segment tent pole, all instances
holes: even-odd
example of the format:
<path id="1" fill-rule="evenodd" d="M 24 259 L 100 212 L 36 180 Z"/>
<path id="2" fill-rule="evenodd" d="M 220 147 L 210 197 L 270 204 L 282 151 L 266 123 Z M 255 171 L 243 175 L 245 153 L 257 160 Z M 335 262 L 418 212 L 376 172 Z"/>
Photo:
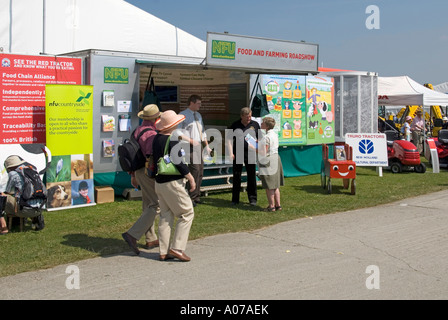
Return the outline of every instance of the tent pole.
<path id="1" fill-rule="evenodd" d="M 344 138 L 345 137 L 344 126 L 344 84 L 344 77 L 342 74 L 340 77 L 340 126 L 340 136 Z"/>
<path id="2" fill-rule="evenodd" d="M 426 134 L 426 122 L 425 111 L 425 107 L 422 103 L 423 114 L 424 124 L 423 136 L 422 147 L 422 151 L 424 155 L 425 153 L 425 144 L 427 135 Z M 430 122 L 431 120 L 431 115 L 430 117 Z"/>

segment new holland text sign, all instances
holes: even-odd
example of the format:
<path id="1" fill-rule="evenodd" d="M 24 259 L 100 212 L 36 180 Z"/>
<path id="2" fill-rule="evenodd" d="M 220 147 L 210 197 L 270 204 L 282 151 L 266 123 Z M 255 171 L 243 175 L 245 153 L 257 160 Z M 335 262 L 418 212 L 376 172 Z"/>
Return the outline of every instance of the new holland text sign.
<path id="1" fill-rule="evenodd" d="M 357 166 L 372 166 L 379 167 L 388 166 L 387 143 L 385 134 L 375 133 L 347 133 L 345 136 L 345 142 L 352 147 L 353 151 L 353 160 Z"/>
<path id="2" fill-rule="evenodd" d="M 290 73 L 318 72 L 318 45 L 309 43 L 259 38 L 235 35 L 214 33 L 207 33 L 207 50 L 206 60 L 208 66 L 212 66 L 251 70 L 271 70 L 284 71 Z"/>

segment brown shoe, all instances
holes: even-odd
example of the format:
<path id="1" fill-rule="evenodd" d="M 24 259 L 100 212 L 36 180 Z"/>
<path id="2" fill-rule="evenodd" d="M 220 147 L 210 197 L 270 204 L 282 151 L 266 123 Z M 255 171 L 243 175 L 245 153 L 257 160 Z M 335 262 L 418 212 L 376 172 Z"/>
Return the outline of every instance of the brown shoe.
<path id="1" fill-rule="evenodd" d="M 164 261 L 172 259 L 174 259 L 174 257 L 169 254 L 165 255 L 159 255 L 159 259 L 160 261 Z"/>
<path id="2" fill-rule="evenodd" d="M 157 238 L 156 240 L 148 242 L 146 242 L 146 248 L 149 249 L 156 247 L 159 247 L 159 241 Z"/>
<path id="3" fill-rule="evenodd" d="M 183 252 L 171 249 L 169 251 L 169 255 L 173 256 L 173 257 L 185 262 L 187 262 L 191 260 L 191 258 L 189 257 Z"/>
<path id="4" fill-rule="evenodd" d="M 137 242 L 135 238 L 134 238 L 126 232 L 127 233 L 123 233 L 122 236 L 123 238 L 134 252 L 138 255 L 141 253 L 137 247 Z"/>

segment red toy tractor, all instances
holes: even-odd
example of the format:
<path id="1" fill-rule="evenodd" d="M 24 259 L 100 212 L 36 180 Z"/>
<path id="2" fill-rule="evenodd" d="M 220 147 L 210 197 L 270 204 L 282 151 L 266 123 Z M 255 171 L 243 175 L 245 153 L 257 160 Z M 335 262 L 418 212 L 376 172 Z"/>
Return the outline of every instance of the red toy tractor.
<path id="1" fill-rule="evenodd" d="M 321 184 L 324 189 L 327 188 L 327 193 L 332 194 L 332 178 L 339 178 L 343 180 L 343 188 L 346 189 L 350 188 L 350 193 L 355 196 L 356 192 L 356 164 L 352 159 L 353 154 L 352 147 L 347 144 L 340 142 L 335 142 L 333 146 L 333 155 L 336 157 L 332 159 L 329 158 L 329 147 L 327 144 L 323 144 L 322 154 L 323 158 L 321 172 Z"/>
<path id="2" fill-rule="evenodd" d="M 416 146 L 412 143 L 408 141 L 399 139 L 399 132 L 391 130 L 386 130 L 384 133 L 386 134 L 388 157 L 388 167 L 392 173 L 400 173 L 404 170 L 413 170 L 418 173 L 422 173 L 426 172 L 426 168 L 425 164 L 421 162 L 419 153 Z"/>

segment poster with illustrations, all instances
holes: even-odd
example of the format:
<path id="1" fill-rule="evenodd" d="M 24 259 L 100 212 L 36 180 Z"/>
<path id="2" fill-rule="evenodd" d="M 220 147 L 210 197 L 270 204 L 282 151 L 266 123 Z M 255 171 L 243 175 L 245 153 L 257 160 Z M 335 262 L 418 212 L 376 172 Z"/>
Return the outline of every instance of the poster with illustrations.
<path id="1" fill-rule="evenodd" d="M 270 112 L 269 116 L 274 118 L 276 122 L 275 130 L 278 134 L 280 146 L 297 145 L 311 145 L 334 142 L 334 91 L 332 78 L 315 76 L 281 75 L 263 75 L 261 79 L 262 88 L 267 97 L 268 107 Z"/>
<path id="2" fill-rule="evenodd" d="M 334 143 L 334 91 L 333 78 L 314 76 L 306 76 L 306 107 L 307 145 L 327 143 Z"/>
<path id="3" fill-rule="evenodd" d="M 306 76 L 270 75 L 263 75 L 262 80 L 262 87 L 267 96 L 268 107 L 270 111 L 270 116 L 274 118 L 276 122 L 274 130 L 278 133 L 279 139 L 279 145 L 306 145 L 306 109 L 305 92 Z"/>

